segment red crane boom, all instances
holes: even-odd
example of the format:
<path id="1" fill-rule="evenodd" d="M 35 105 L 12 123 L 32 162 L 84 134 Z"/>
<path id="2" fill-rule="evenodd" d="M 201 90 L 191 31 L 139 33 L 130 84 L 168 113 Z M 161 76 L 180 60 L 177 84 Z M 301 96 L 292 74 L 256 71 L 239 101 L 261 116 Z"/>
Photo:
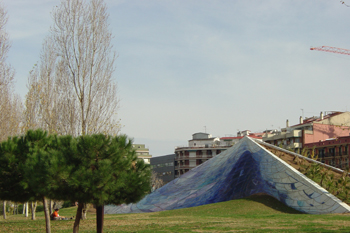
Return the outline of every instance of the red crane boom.
<path id="1" fill-rule="evenodd" d="M 321 46 L 319 47 L 311 47 L 310 50 L 313 50 L 322 51 L 335 53 L 347 55 L 350 55 L 350 51 L 349 49 L 345 49 L 333 47 L 327 46 Z"/>

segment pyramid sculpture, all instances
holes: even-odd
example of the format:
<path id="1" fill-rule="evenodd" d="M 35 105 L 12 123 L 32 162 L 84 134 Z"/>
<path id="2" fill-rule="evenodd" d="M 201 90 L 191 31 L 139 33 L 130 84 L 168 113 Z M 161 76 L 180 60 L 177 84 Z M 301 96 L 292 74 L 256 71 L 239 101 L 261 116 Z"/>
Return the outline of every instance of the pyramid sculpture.
<path id="1" fill-rule="evenodd" d="M 169 183 L 144 197 L 142 200 L 134 204 L 116 206 L 112 205 L 105 206 L 105 214 L 151 212 L 191 207 L 243 198 L 259 193 L 264 193 L 274 197 L 288 206 L 305 213 L 314 214 L 345 213 L 350 212 L 350 207 L 282 160 L 248 137 L 245 137 L 232 147 L 204 163 L 198 166 Z"/>

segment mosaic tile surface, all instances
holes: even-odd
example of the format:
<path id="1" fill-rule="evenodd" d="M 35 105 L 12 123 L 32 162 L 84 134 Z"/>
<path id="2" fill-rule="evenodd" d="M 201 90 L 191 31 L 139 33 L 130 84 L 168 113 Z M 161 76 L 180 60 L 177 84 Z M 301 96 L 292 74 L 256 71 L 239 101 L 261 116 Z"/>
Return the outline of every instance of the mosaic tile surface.
<path id="1" fill-rule="evenodd" d="M 148 195 L 139 202 L 134 204 L 115 206 L 111 205 L 105 206 L 105 214 L 151 212 L 191 207 L 242 198 L 258 193 L 265 193 L 274 197 L 289 206 L 302 212 L 312 214 L 343 213 L 350 212 L 350 207 L 308 178 L 270 152 L 266 150 L 250 138 L 246 137 L 229 149 L 188 172 L 164 186 Z"/>

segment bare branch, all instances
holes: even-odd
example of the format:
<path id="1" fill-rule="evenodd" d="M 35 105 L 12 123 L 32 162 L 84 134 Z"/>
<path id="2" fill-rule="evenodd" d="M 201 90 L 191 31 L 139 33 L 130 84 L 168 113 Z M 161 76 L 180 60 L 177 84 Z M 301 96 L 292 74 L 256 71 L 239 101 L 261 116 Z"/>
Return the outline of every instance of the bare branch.
<path id="1" fill-rule="evenodd" d="M 347 7 L 350 7 L 350 5 L 347 5 L 344 1 L 340 1 L 341 3 Z"/>

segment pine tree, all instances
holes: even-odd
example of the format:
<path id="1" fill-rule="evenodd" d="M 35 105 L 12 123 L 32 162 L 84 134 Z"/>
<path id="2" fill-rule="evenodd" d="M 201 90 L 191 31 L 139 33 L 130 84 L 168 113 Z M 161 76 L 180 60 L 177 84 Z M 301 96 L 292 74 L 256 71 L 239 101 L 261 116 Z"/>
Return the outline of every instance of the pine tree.
<path id="1" fill-rule="evenodd" d="M 67 169 L 70 173 L 66 185 L 58 192 L 62 199 L 79 202 L 74 228 L 74 232 L 78 232 L 82 210 L 84 203 L 91 203 L 97 206 L 97 231 L 102 233 L 103 223 L 103 206 L 106 204 L 118 204 L 136 202 L 142 198 L 150 189 L 150 172 L 149 165 L 146 165 L 143 160 L 138 160 L 135 151 L 132 146 L 132 141 L 124 135 L 114 137 L 101 134 L 95 135 L 87 135 L 81 136 L 74 140 L 69 141 L 66 137 L 61 140 L 61 149 L 67 163 Z"/>
<path id="2" fill-rule="evenodd" d="M 50 232 L 50 220 L 46 200 L 47 195 L 52 197 L 58 187 L 59 189 L 58 181 L 61 181 L 63 174 L 61 166 L 64 166 L 64 158 L 57 149 L 57 136 L 48 136 L 46 132 L 40 130 L 29 130 L 24 136 L 11 138 L 0 144 L 0 198 L 4 200 L 10 200 L 15 202 L 38 201 L 43 201 L 46 221 L 46 232 Z"/>
<path id="3" fill-rule="evenodd" d="M 58 149 L 57 141 L 57 137 L 52 135 L 48 136 L 47 131 L 37 130 L 29 130 L 24 137 L 25 149 L 27 156 L 23 169 L 24 173 L 24 178 L 22 182 L 23 187 L 36 194 L 32 198 L 32 199 L 43 202 L 46 224 L 46 232 L 51 232 L 50 225 L 50 215 L 47 202 L 47 197 L 55 196 L 55 192 L 59 187 L 59 182 L 62 176 L 64 169 L 64 164 L 63 157 Z"/>
<path id="4" fill-rule="evenodd" d="M 24 189 L 22 185 L 23 180 L 25 175 L 23 169 L 27 154 L 20 151 L 24 148 L 22 138 L 14 137 L 12 138 L 8 138 L 8 140 L 4 141 L 0 144 L 0 199 L 4 200 L 8 200 L 16 202 L 24 202 L 30 200 L 34 194 L 28 190 Z"/>

